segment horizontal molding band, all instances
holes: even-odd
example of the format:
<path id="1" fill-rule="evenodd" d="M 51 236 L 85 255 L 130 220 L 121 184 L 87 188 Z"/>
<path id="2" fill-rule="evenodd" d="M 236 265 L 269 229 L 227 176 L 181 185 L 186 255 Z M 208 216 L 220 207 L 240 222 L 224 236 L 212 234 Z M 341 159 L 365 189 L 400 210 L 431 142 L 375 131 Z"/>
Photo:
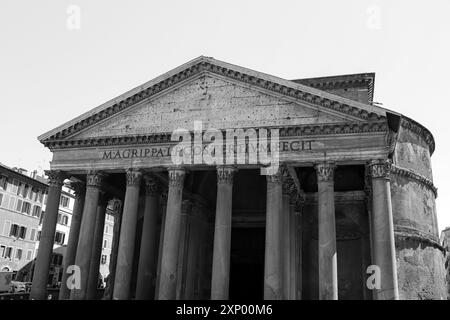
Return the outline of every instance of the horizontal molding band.
<path id="1" fill-rule="evenodd" d="M 412 181 L 413 181 L 427 188 L 432 191 L 436 199 L 437 197 L 437 188 L 436 188 L 431 180 L 409 169 L 403 168 L 396 165 L 392 165 L 391 172 L 391 174 L 395 174 L 395 175 L 407 178 Z"/>

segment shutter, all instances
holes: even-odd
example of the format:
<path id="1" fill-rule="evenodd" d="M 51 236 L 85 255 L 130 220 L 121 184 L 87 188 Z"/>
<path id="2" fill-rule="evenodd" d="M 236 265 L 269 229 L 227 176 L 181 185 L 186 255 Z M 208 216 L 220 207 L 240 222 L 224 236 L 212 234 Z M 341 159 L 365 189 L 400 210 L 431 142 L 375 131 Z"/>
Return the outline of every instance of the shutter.
<path id="1" fill-rule="evenodd" d="M 4 225 L 3 234 L 5 236 L 9 236 L 9 232 L 11 227 L 11 223 L 10 221 L 6 221 Z"/>

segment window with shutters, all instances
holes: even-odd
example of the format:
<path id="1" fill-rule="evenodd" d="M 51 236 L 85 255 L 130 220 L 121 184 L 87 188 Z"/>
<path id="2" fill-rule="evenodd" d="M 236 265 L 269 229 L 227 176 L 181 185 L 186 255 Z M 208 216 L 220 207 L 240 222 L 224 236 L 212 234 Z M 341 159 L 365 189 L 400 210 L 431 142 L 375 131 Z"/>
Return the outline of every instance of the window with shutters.
<path id="1" fill-rule="evenodd" d="M 41 207 L 36 205 L 33 208 L 33 214 L 32 212 L 33 217 L 40 217 Z"/>
<path id="2" fill-rule="evenodd" d="M 16 251 L 15 259 L 20 260 L 22 259 L 22 252 L 23 250 L 19 248 L 17 248 Z"/>
<path id="3" fill-rule="evenodd" d="M 61 196 L 60 201 L 60 206 L 65 207 L 63 208 L 68 208 L 69 206 L 69 198 L 64 196 Z"/>
<path id="4" fill-rule="evenodd" d="M 26 234 L 27 228 L 23 226 L 22 225 L 19 229 L 19 233 L 18 237 L 21 239 L 25 239 L 26 238 Z"/>
<path id="5" fill-rule="evenodd" d="M 4 194 L 0 193 L 0 206 L 3 206 L 5 205 L 2 205 L 3 201 L 3 195 Z"/>
<path id="6" fill-rule="evenodd" d="M 4 258 L 6 247 L 7 246 L 1 245 L 0 248 L 0 258 Z"/>
<path id="7" fill-rule="evenodd" d="M 2 207 L 4 208 L 8 208 L 10 199 L 10 196 L 6 194 L 3 195 L 3 200 L 1 204 Z"/>
<path id="8" fill-rule="evenodd" d="M 31 229 L 30 240 L 34 241 L 35 239 L 36 233 L 36 229 Z"/>
<path id="9" fill-rule="evenodd" d="M 16 211 L 21 212 L 22 208 L 22 203 L 24 202 L 20 199 L 17 199 L 16 210 Z"/>
<path id="10" fill-rule="evenodd" d="M 31 204 L 28 202 L 23 202 L 22 211 L 22 213 L 25 213 L 29 215 L 31 210 Z"/>
<path id="11" fill-rule="evenodd" d="M 4 258 L 7 258 L 11 259 L 12 255 L 13 248 L 11 247 L 7 247 L 5 251 L 5 255 Z"/>
<path id="12" fill-rule="evenodd" d="M 13 193 L 16 193 L 18 190 L 19 183 L 18 180 L 14 179 L 13 179 L 12 183 L 9 184 L 9 191 Z"/>
<path id="13" fill-rule="evenodd" d="M 12 196 L 10 197 L 9 206 L 9 210 L 14 210 L 16 201 L 16 198 Z"/>
<path id="14" fill-rule="evenodd" d="M 29 190 L 30 187 L 28 185 L 24 185 L 23 189 L 22 190 L 22 194 L 21 194 L 23 198 L 26 198 L 28 194 Z"/>
<path id="15" fill-rule="evenodd" d="M 55 243 L 60 244 L 60 245 L 64 244 L 65 234 L 57 231 L 55 235 Z"/>
<path id="16" fill-rule="evenodd" d="M 33 250 L 28 250 L 27 253 L 27 257 L 26 258 L 27 260 L 31 260 L 32 258 Z"/>
<path id="17" fill-rule="evenodd" d="M 101 258 L 101 264 L 106 264 L 107 262 L 107 255 L 102 255 Z"/>
<path id="18" fill-rule="evenodd" d="M 11 226 L 10 233 L 9 235 L 14 237 L 18 237 L 19 233 L 19 225 L 15 224 L 12 224 Z"/>
<path id="19" fill-rule="evenodd" d="M 1 188 L 6 191 L 7 190 L 8 182 L 8 178 L 5 176 L 0 176 L 0 188 Z"/>

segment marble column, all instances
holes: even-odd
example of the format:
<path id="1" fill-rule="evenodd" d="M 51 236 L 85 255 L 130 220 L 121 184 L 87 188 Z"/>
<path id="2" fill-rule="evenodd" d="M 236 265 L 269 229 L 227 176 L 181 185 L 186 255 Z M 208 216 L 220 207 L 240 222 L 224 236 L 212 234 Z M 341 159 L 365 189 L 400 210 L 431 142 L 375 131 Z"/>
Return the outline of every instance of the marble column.
<path id="1" fill-rule="evenodd" d="M 87 298 L 88 283 L 94 238 L 95 225 L 97 216 L 97 210 L 100 194 L 100 190 L 104 182 L 105 174 L 101 172 L 92 171 L 87 174 L 87 184 L 85 200 L 80 229 L 79 238 L 76 255 L 75 263 L 80 269 L 80 288 L 76 288 L 71 291 L 71 299 L 79 300 L 83 300 Z"/>
<path id="2" fill-rule="evenodd" d="M 169 187 L 167 205 L 164 227 L 164 237 L 163 241 L 161 263 L 159 285 L 158 294 L 157 298 L 161 300 L 172 300 L 176 299 L 177 271 L 178 250 L 179 248 L 181 220 L 181 210 L 183 189 L 185 173 L 184 169 L 178 168 L 171 168 L 168 170 L 169 178 Z"/>
<path id="3" fill-rule="evenodd" d="M 186 296 L 186 287 L 188 272 L 188 264 L 190 257 L 189 253 L 191 249 L 192 243 L 190 242 L 191 224 L 192 202 L 191 200 L 182 200 L 181 218 L 180 239 L 178 259 L 177 282 L 177 300 L 188 299 Z"/>
<path id="4" fill-rule="evenodd" d="M 214 236 L 213 261 L 212 269 L 211 300 L 224 300 L 228 299 L 229 295 L 230 267 L 231 236 L 232 226 L 232 200 L 234 168 L 222 166 L 217 168 L 217 191 L 216 210 Z"/>
<path id="5" fill-rule="evenodd" d="M 190 217 L 189 248 L 189 258 L 187 262 L 186 278 L 184 291 L 184 295 L 185 299 L 199 299 L 198 290 L 199 264 L 200 255 L 199 254 L 202 244 L 201 238 L 202 234 L 200 226 L 201 220 L 201 213 L 202 209 L 200 204 L 196 201 L 197 202 L 193 202 Z"/>
<path id="6" fill-rule="evenodd" d="M 81 182 L 71 182 L 70 185 L 71 189 L 75 191 L 74 192 L 75 199 L 70 226 L 69 236 L 66 251 L 64 258 L 64 271 L 62 277 L 61 285 L 59 295 L 59 300 L 64 300 L 70 298 L 70 290 L 67 284 L 67 279 L 70 274 L 66 272 L 68 267 L 75 264 L 76 253 L 78 242 L 81 223 L 84 204 L 85 200 L 86 188 L 85 183 L 80 181 Z"/>
<path id="7" fill-rule="evenodd" d="M 282 227 L 282 180 L 280 170 L 275 175 L 267 175 L 267 182 L 266 227 L 265 254 L 264 283 L 264 299 L 269 300 L 277 300 L 283 298 L 283 293 L 282 286 L 283 282 L 282 261 L 282 244 L 281 239 Z"/>
<path id="8" fill-rule="evenodd" d="M 108 201 L 107 195 L 101 191 L 97 208 L 96 217 L 95 228 L 94 233 L 93 246 L 89 271 L 88 283 L 87 300 L 93 300 L 97 298 L 97 288 L 100 271 L 100 263 L 103 244 L 103 240 L 105 221 L 106 212 Z"/>
<path id="9" fill-rule="evenodd" d="M 289 236 L 289 257 L 290 255 L 289 264 L 289 292 L 288 299 L 292 300 L 296 300 L 297 286 L 297 256 L 297 236 L 296 213 L 296 194 L 297 190 L 294 188 L 293 192 L 291 192 L 289 202 L 289 228 L 288 232 Z"/>
<path id="10" fill-rule="evenodd" d="M 334 196 L 334 165 L 329 163 L 320 163 L 315 166 L 317 172 L 318 190 L 318 205 L 319 251 L 319 300 L 338 300 L 337 258 L 336 241 L 335 209 Z"/>
<path id="11" fill-rule="evenodd" d="M 138 214 L 138 206 L 141 178 L 142 174 L 139 170 L 133 169 L 128 169 L 126 172 L 126 189 L 121 226 L 119 242 L 117 262 L 113 295 L 113 300 L 126 300 L 130 298 L 130 293 L 132 273 L 137 222 Z"/>
<path id="12" fill-rule="evenodd" d="M 296 288 L 295 299 L 300 300 L 303 298 L 303 222 L 303 213 L 304 201 L 305 201 L 303 192 L 295 197 L 295 241 L 296 263 Z"/>
<path id="13" fill-rule="evenodd" d="M 389 177 L 391 168 L 391 162 L 384 160 L 377 160 L 369 163 L 369 168 L 372 181 L 372 228 L 373 264 L 379 267 L 381 279 L 381 288 L 374 291 L 375 300 L 398 300 L 399 298 L 395 249 L 393 218 Z"/>
<path id="14" fill-rule="evenodd" d="M 115 274 L 117 262 L 118 249 L 119 243 L 120 231 L 122 212 L 122 201 L 118 199 L 113 199 L 112 202 L 114 222 L 113 229 L 113 234 L 111 250 L 109 268 L 109 274 L 105 289 L 104 295 L 103 299 L 107 300 L 111 300 L 112 298 L 114 288 Z"/>
<path id="15" fill-rule="evenodd" d="M 282 232 L 280 233 L 283 251 L 282 249 L 283 289 L 283 299 L 291 299 L 290 293 L 291 287 L 294 285 L 291 281 L 291 262 L 292 258 L 291 253 L 291 232 L 290 228 L 291 224 L 290 218 L 291 212 L 291 195 L 295 190 L 295 186 L 293 180 L 290 176 L 288 170 L 284 167 L 282 167 Z"/>
<path id="16" fill-rule="evenodd" d="M 35 265 L 31 290 L 30 295 L 30 299 L 42 300 L 47 299 L 47 287 L 48 277 L 51 260 L 53 249 L 56 228 L 61 191 L 65 175 L 60 171 L 45 171 L 49 179 L 49 185 L 46 209 L 42 224 L 41 237 L 39 242 L 38 253 Z"/>
<path id="17" fill-rule="evenodd" d="M 146 300 L 154 298 L 155 286 L 154 284 L 156 276 L 157 259 L 158 255 L 157 249 L 157 228 L 159 209 L 160 188 L 156 179 L 150 176 L 144 176 L 145 182 L 145 198 L 144 217 L 141 241 L 137 279 L 136 298 L 138 300 Z"/>

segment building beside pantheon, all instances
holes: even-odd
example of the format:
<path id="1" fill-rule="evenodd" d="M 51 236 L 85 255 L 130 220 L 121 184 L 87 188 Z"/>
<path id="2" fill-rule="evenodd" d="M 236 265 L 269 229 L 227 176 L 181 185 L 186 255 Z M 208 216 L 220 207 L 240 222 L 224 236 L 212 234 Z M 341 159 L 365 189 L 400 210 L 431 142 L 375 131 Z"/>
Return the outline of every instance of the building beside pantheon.
<path id="1" fill-rule="evenodd" d="M 296 80 L 287 80 L 202 56 L 170 71 L 40 136 L 39 140 L 52 151 L 49 194 L 31 292 L 31 299 L 44 299 L 61 189 L 64 180 L 68 178 L 77 195 L 73 214 L 77 223 L 72 223 L 65 267 L 75 265 L 79 270 L 79 287 L 70 289 L 63 285 L 60 299 L 94 299 L 102 241 L 106 204 L 113 199 L 115 224 L 110 265 L 111 272 L 104 298 L 109 299 L 214 299 L 256 298 L 273 299 L 446 299 L 444 251 L 439 242 L 435 203 L 436 189 L 433 183 L 430 158 L 435 148 L 433 135 L 419 123 L 397 112 L 373 104 L 375 74 L 371 73 Z"/>

